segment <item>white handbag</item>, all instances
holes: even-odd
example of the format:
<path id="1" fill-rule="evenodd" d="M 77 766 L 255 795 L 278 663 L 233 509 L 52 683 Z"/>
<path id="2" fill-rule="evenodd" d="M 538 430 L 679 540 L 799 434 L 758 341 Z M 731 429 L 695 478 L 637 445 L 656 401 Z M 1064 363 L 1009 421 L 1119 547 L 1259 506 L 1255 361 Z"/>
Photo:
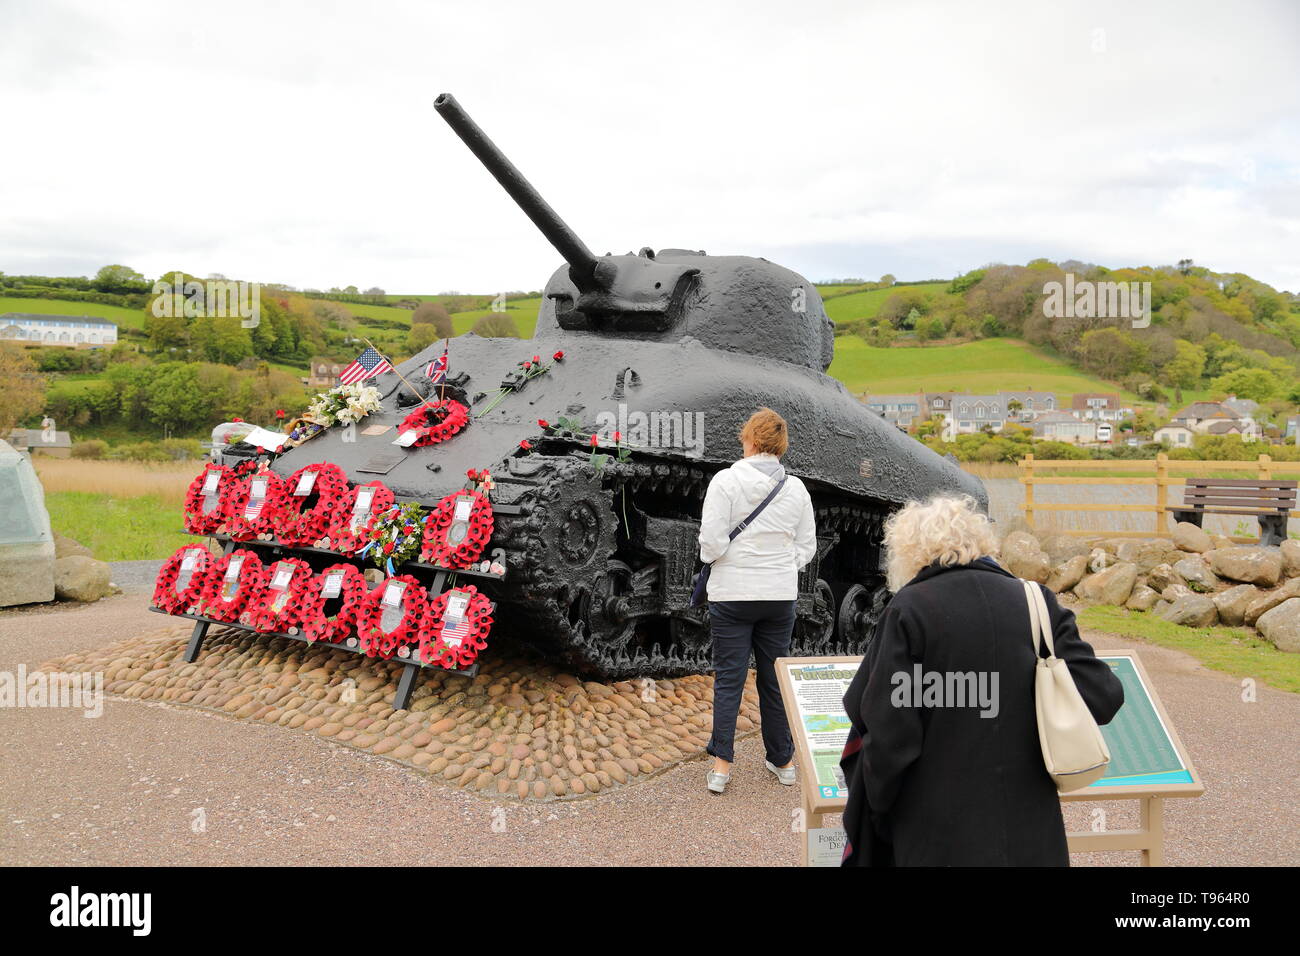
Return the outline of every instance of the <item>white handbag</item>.
<path id="1" fill-rule="evenodd" d="M 1028 604 L 1036 662 L 1034 686 L 1037 721 L 1040 743 L 1047 771 L 1052 777 L 1059 792 L 1068 792 L 1085 787 L 1102 776 L 1110 760 L 1110 755 L 1101 731 L 1078 690 L 1065 662 L 1055 657 L 1050 616 L 1039 584 L 1022 580 Z M 1048 652 L 1046 659 L 1041 656 L 1041 646 L 1045 641 Z"/>

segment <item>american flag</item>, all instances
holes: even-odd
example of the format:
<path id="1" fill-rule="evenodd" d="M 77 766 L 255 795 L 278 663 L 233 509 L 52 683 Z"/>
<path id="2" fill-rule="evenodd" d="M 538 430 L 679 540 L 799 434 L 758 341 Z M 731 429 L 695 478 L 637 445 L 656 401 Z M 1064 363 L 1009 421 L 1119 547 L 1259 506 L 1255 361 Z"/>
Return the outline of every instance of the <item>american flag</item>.
<path id="1" fill-rule="evenodd" d="M 441 384 L 445 381 L 448 369 L 448 353 L 445 347 L 442 355 L 437 358 L 426 367 L 426 377 L 431 380 L 434 384 Z"/>
<path id="2" fill-rule="evenodd" d="M 353 384 L 392 370 L 392 365 L 374 347 L 368 347 L 357 359 L 343 370 L 339 377 L 341 384 Z"/>
<path id="3" fill-rule="evenodd" d="M 443 617 L 441 636 L 446 643 L 452 646 L 459 646 L 470 634 L 468 619 L 463 616 L 453 622 Z"/>

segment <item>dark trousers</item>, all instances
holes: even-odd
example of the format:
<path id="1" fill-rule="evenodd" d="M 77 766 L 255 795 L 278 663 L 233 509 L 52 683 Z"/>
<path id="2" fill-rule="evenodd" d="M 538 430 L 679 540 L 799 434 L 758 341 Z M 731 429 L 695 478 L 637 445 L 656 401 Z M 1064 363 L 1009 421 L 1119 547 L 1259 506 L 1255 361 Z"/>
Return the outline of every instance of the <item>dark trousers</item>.
<path id="1" fill-rule="evenodd" d="M 713 645 L 714 688 L 712 737 L 706 750 L 709 754 L 732 763 L 735 728 L 746 680 L 751 651 L 755 660 L 762 733 L 767 759 L 775 766 L 783 766 L 793 758 L 793 742 L 782 703 L 774 666 L 776 658 L 789 655 L 791 636 L 796 617 L 796 601 L 746 601 L 712 602 L 708 606 Z"/>

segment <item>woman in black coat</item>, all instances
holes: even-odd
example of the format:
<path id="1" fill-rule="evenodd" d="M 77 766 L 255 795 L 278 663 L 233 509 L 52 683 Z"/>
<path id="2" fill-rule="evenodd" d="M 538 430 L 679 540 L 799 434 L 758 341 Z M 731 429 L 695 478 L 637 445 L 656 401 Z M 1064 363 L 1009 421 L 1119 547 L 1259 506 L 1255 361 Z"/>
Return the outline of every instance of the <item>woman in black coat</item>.
<path id="1" fill-rule="evenodd" d="M 893 517 L 886 528 L 890 588 L 897 592 L 886 608 L 873 642 L 843 701 L 854 728 L 841 762 L 850 794 L 843 819 L 849 842 L 843 865 L 958 866 L 1065 866 L 1070 862 L 1058 792 L 1045 767 L 1037 730 L 1034 690 L 1035 657 L 1026 598 L 1020 580 L 995 564 L 996 543 L 988 522 L 969 498 L 938 498 L 926 503 L 911 503 Z M 1077 688 L 1098 723 L 1108 723 L 1124 702 L 1121 682 L 1080 636 L 1073 615 L 1044 587 L 1057 656 L 1066 662 Z"/>

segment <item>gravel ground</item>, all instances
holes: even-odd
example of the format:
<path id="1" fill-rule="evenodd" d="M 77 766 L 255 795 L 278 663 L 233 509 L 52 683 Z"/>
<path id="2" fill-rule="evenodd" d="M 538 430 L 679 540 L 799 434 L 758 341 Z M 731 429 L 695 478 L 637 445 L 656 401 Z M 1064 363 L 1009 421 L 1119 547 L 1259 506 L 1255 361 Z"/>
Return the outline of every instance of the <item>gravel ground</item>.
<path id="1" fill-rule="evenodd" d="M 704 760 L 691 761 L 635 785 L 579 801 L 527 805 L 466 792 L 394 763 L 302 732 L 173 705 L 109 699 L 99 720 L 68 709 L 16 709 L 0 722 L 0 865 L 451 864 L 795 865 L 799 854 L 790 827 L 797 796 L 763 771 L 761 744 L 754 736 L 737 743 L 738 764 L 728 794 L 715 798 L 703 791 Z M 1184 653 L 1143 646 L 1141 655 L 1208 786 L 1204 798 L 1166 803 L 1166 858 L 1169 865 L 1300 864 L 1294 782 L 1299 773 L 1293 730 L 1300 721 L 1300 697 L 1260 687 L 1258 703 L 1242 703 L 1238 680 L 1203 668 Z M 125 594 L 89 607 L 40 612 L 0 612 L 0 671 L 87 650 L 159 627 L 159 616 L 146 611 L 138 595 Z M 1067 804 L 1067 823 L 1086 828 L 1091 807 L 1105 806 L 1109 828 L 1132 825 L 1135 803 Z M 1077 854 L 1075 864 L 1134 864 L 1137 854 Z M 1135 646 L 1117 637 L 1090 635 L 1099 649 Z"/>
<path id="2" fill-rule="evenodd" d="M 137 560 L 137 561 L 110 562 L 110 580 L 125 593 L 141 593 L 152 594 L 156 579 L 163 562 L 162 560 Z"/>

